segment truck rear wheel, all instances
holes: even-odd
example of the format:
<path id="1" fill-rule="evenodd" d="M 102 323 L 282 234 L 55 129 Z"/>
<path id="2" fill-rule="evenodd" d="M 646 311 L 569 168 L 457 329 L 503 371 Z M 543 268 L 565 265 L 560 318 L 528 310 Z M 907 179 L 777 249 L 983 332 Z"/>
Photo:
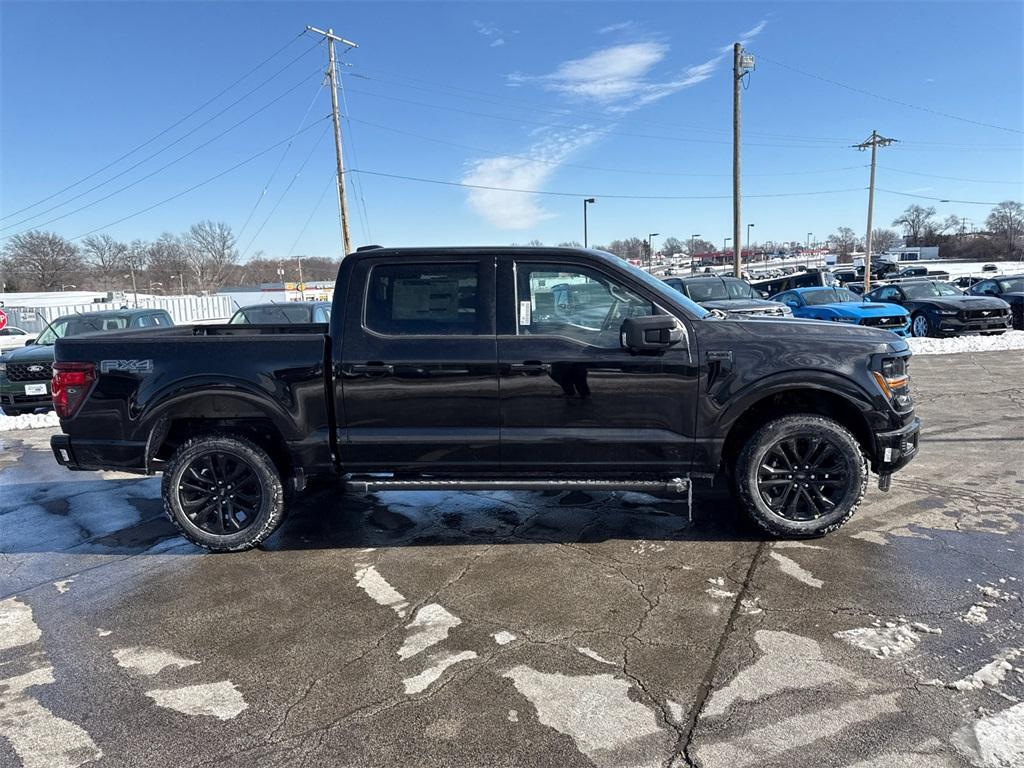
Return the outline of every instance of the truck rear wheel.
<path id="1" fill-rule="evenodd" d="M 282 521 L 284 514 L 284 495 L 278 469 L 266 452 L 248 440 L 228 435 L 207 435 L 193 438 L 182 444 L 171 457 L 163 476 L 162 489 L 165 511 L 177 528 L 193 543 L 215 552 L 239 551 L 253 548 L 269 537 Z"/>
<path id="2" fill-rule="evenodd" d="M 750 515 L 761 527 L 774 536 L 801 537 L 819 536 L 838 528 L 854 514 L 866 491 L 868 472 L 865 456 L 854 436 L 836 421 L 818 415 L 802 414 L 783 417 L 765 424 L 754 434 L 740 453 L 734 473 L 737 496 Z"/>

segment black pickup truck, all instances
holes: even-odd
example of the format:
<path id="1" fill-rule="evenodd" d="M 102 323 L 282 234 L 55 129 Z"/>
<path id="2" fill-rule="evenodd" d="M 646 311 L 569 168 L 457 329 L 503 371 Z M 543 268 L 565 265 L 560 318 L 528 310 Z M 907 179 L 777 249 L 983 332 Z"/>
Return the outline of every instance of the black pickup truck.
<path id="1" fill-rule="evenodd" d="M 566 489 L 689 492 L 693 480 L 723 477 L 755 520 L 772 535 L 815 536 L 835 529 L 852 515 L 866 492 L 869 466 L 885 491 L 891 475 L 916 455 L 919 427 L 909 389 L 907 342 L 886 331 L 829 322 L 743 318 L 703 309 L 656 278 L 606 253 L 590 250 L 543 248 L 366 248 L 349 255 L 341 262 L 329 325 L 198 325 L 62 339 L 57 342 L 52 394 L 63 432 L 51 438 L 56 461 L 70 468 L 162 473 L 166 513 L 190 540 L 215 551 L 241 550 L 257 545 L 273 532 L 284 516 L 286 496 L 302 490 L 311 476 L 339 475 L 350 490 L 515 490 Z"/>

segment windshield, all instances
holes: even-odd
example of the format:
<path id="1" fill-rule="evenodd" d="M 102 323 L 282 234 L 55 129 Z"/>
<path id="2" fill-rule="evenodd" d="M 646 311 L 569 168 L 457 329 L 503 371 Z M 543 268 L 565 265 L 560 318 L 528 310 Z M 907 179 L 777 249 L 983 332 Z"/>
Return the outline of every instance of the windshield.
<path id="1" fill-rule="evenodd" d="M 911 299 L 926 298 L 930 298 L 944 296 L 957 296 L 962 295 L 955 287 L 947 283 L 941 282 L 932 282 L 913 283 L 905 284 L 901 286 L 905 294 Z"/>
<path id="2" fill-rule="evenodd" d="M 726 300 L 730 298 L 726 289 L 724 282 L 719 279 L 702 279 L 690 282 L 684 284 L 684 291 L 687 296 L 698 303 L 708 301 Z"/>
<path id="3" fill-rule="evenodd" d="M 130 321 L 128 317 L 120 316 L 106 316 L 98 317 L 86 314 L 69 318 L 64 336 L 74 336 L 87 333 L 122 330 L 129 327 Z"/>
<path id="4" fill-rule="evenodd" d="M 292 304 L 270 305 L 241 308 L 230 320 L 230 324 L 288 324 L 297 323 L 302 324 L 311 322 L 311 309 L 308 305 Z"/>
<path id="5" fill-rule="evenodd" d="M 647 272 L 625 261 L 619 260 L 619 266 L 658 295 L 668 298 L 676 303 L 684 306 L 690 314 L 700 319 L 707 317 L 711 313 L 693 302 L 683 294 L 674 291 L 661 280 L 652 276 Z"/>
<path id="6" fill-rule="evenodd" d="M 1015 293 L 1024 292 L 1024 277 L 1018 277 L 1020 278 L 1007 279 L 998 281 L 1002 292 L 1007 293 Z"/>
<path id="7" fill-rule="evenodd" d="M 44 331 L 40 333 L 35 342 L 36 345 L 53 345 L 56 339 L 63 337 L 66 333 L 69 318 L 62 318 L 49 325 Z"/>
<path id="8" fill-rule="evenodd" d="M 802 294 L 804 300 L 807 305 L 819 305 L 833 303 L 860 302 L 864 300 L 849 290 L 841 288 L 829 288 L 819 290 L 807 291 Z"/>
<path id="9" fill-rule="evenodd" d="M 753 290 L 749 284 L 740 279 L 733 278 L 724 280 L 728 294 L 730 299 L 750 299 L 761 298 Z"/>

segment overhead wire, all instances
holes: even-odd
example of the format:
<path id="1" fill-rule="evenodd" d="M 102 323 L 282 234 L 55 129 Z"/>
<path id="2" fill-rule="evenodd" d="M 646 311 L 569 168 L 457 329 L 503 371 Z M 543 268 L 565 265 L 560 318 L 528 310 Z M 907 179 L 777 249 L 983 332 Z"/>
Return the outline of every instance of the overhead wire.
<path id="1" fill-rule="evenodd" d="M 306 33 L 302 32 L 287 43 L 253 67 L 240 77 L 182 117 L 170 125 L 98 169 L 54 192 L 24 207 L 0 216 L 0 220 L 15 216 L 55 197 L 91 179 L 142 149 L 168 133 L 208 106 L 286 50 Z M 316 48 L 319 42 L 301 53 L 300 58 Z M 291 66 L 297 59 L 286 65 L 277 74 Z"/>
<path id="2" fill-rule="evenodd" d="M 352 152 L 354 162 L 358 167 L 359 161 L 350 116 L 350 110 L 347 103 L 346 89 L 336 65 L 335 73 L 336 81 L 339 85 L 346 124 L 348 128 L 347 134 Z M 355 176 L 355 184 L 362 215 L 362 224 L 364 232 L 365 242 L 372 242 L 367 211 L 363 191 L 363 182 Z"/>
<path id="3" fill-rule="evenodd" d="M 318 210 L 332 182 L 336 183 L 336 172 L 333 169 L 314 206 L 289 250 L 284 260 L 289 259 L 293 255 L 298 244 L 305 233 L 314 216 Z"/>

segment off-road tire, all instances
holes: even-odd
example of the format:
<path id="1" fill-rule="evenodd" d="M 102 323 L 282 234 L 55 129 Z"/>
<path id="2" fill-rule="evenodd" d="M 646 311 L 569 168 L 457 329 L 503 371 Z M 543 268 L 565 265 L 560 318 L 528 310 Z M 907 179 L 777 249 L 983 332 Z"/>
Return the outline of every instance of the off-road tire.
<path id="1" fill-rule="evenodd" d="M 736 497 L 749 516 L 765 531 L 774 537 L 805 538 L 818 537 L 837 529 L 853 516 L 865 494 L 869 477 L 867 462 L 862 449 L 856 439 L 846 428 L 829 418 L 812 414 L 799 414 L 782 417 L 769 422 L 757 430 L 741 451 L 735 465 L 733 486 Z M 815 519 L 800 521 L 787 519 L 773 511 L 763 498 L 757 484 L 758 471 L 769 449 L 786 436 L 799 435 L 813 435 L 826 440 L 847 460 L 850 470 L 850 478 L 844 499 L 832 510 Z"/>
<path id="2" fill-rule="evenodd" d="M 284 492 L 278 468 L 262 448 L 243 438 L 227 434 L 209 434 L 192 438 L 180 445 L 168 461 L 162 480 L 162 494 L 165 512 L 171 521 L 189 541 L 213 552 L 238 552 L 256 547 L 270 536 L 283 521 L 285 513 Z M 242 530 L 231 534 L 216 534 L 201 529 L 188 518 L 182 506 L 178 490 L 183 475 L 193 460 L 202 455 L 214 451 L 230 454 L 232 458 L 246 463 L 257 475 L 261 489 L 260 505 L 254 520 Z"/>

